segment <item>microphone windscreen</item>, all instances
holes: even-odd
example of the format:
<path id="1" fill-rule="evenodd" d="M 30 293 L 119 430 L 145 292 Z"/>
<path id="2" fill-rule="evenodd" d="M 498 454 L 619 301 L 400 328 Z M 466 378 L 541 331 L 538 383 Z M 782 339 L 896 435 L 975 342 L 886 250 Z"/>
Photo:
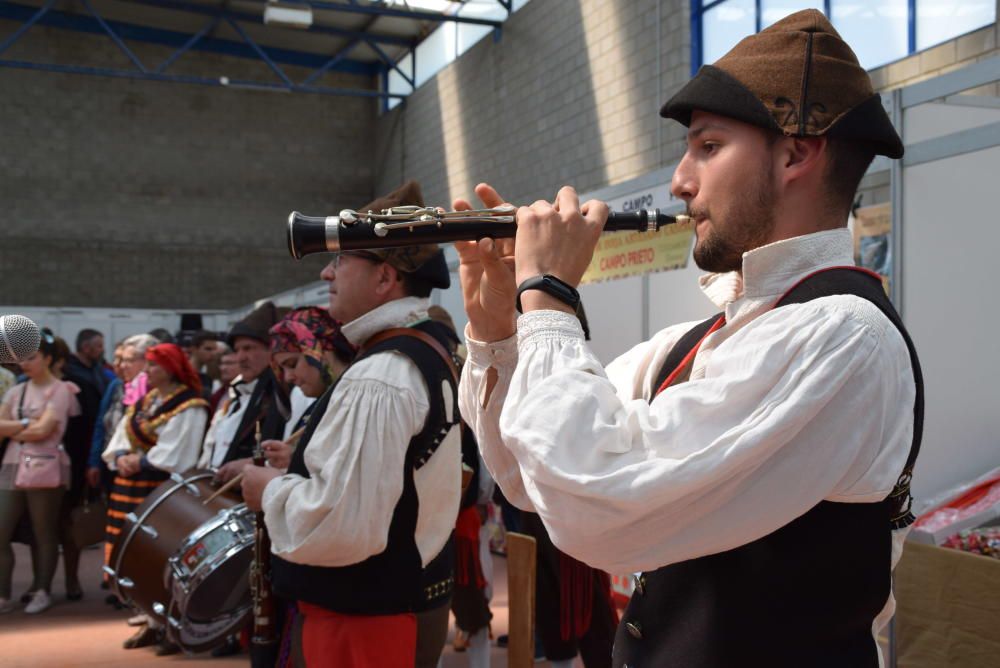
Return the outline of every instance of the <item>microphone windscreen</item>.
<path id="1" fill-rule="evenodd" d="M 0 363 L 18 363 L 30 357 L 38 350 L 41 337 L 40 329 L 34 322 L 25 316 L 17 315 L 0 316 Z"/>

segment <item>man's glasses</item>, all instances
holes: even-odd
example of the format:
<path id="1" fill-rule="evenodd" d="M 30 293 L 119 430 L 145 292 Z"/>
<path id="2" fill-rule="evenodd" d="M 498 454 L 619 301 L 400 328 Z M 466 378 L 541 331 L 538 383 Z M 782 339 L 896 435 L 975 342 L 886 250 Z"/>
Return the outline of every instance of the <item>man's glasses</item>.
<path id="1" fill-rule="evenodd" d="M 362 251 L 341 251 L 332 253 L 330 263 L 333 267 L 335 269 L 339 268 L 342 258 L 349 256 L 357 257 L 377 263 L 383 262 L 382 258 L 375 254 L 367 251 Z"/>

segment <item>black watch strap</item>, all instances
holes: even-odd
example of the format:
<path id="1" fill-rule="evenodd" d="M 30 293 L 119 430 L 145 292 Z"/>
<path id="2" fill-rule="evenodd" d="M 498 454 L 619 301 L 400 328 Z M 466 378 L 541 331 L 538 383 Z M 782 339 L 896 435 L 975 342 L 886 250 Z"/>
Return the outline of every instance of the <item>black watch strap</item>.
<path id="1" fill-rule="evenodd" d="M 540 290 L 552 296 L 577 311 L 580 301 L 579 292 L 572 286 L 552 275 L 546 274 L 529 278 L 522 282 L 518 287 L 516 301 L 517 312 L 522 312 L 521 297 L 522 293 L 528 290 Z"/>

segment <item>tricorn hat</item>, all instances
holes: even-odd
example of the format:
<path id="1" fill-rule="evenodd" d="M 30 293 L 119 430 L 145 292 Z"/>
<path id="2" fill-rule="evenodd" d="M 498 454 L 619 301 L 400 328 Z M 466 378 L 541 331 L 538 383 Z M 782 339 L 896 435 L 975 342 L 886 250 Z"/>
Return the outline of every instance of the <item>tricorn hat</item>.
<path id="1" fill-rule="evenodd" d="M 372 250 L 368 251 L 400 271 L 426 281 L 435 288 L 446 289 L 450 286 L 450 275 L 443 251 L 435 244 L 420 245 Z M 409 180 L 391 193 L 380 197 L 363 207 L 356 209 L 360 213 L 371 211 L 376 212 L 394 207 L 411 205 L 423 207 L 424 203 L 419 184 L 415 181 Z"/>
<path id="2" fill-rule="evenodd" d="M 882 105 L 880 97 L 874 90 L 870 78 L 851 49 L 820 11 L 809 9 L 791 14 L 757 34 L 747 37 L 712 65 L 707 65 L 662 107 L 660 115 L 690 125 L 692 111 L 700 110 L 732 118 L 791 136 L 823 136 L 848 138 L 869 144 L 875 152 L 893 158 L 903 157 L 903 144 Z"/>
<path id="3" fill-rule="evenodd" d="M 235 340 L 239 337 L 245 337 L 257 340 L 268 346 L 270 345 L 269 331 L 290 309 L 277 307 L 270 301 L 265 301 L 258 306 L 250 313 L 241 320 L 235 323 L 227 334 L 226 342 L 231 348 L 235 348 Z"/>

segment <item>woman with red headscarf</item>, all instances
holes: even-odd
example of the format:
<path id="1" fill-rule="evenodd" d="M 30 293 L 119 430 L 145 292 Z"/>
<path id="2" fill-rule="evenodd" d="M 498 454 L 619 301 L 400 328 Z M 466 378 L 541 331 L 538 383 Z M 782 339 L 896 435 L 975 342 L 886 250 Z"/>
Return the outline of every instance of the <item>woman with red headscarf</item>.
<path id="1" fill-rule="evenodd" d="M 150 493 L 173 472 L 183 472 L 196 466 L 208 417 L 208 404 L 201 396 L 201 382 L 183 350 L 174 344 L 166 343 L 147 349 L 146 356 L 149 392 L 138 402 L 129 406 L 102 455 L 110 470 L 116 472 L 109 503 L 106 551 L 108 557 L 121 531 L 125 516 L 143 502 Z M 163 641 L 162 631 L 148 622 L 132 637 L 125 641 L 125 649 L 140 647 Z M 175 646 L 163 643 L 157 653 L 167 654 L 179 651 Z"/>

